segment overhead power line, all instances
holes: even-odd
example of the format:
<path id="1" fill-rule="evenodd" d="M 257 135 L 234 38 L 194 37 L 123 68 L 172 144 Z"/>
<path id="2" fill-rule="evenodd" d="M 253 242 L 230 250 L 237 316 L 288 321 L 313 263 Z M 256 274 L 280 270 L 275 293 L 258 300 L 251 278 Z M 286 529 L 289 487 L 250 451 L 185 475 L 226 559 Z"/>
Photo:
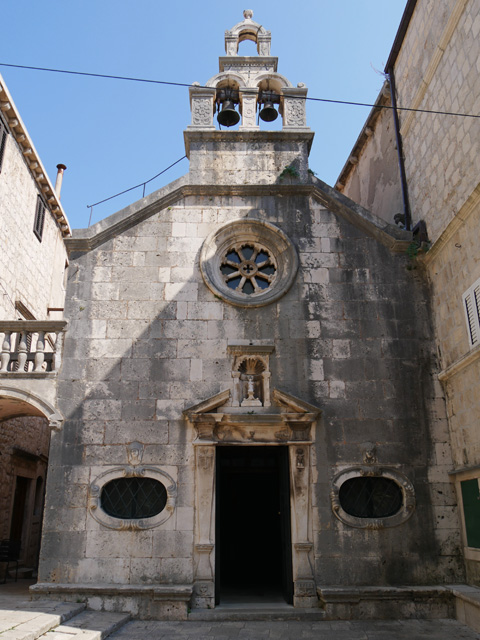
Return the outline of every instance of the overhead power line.
<path id="1" fill-rule="evenodd" d="M 24 65 L 19 65 L 0 62 L 0 66 L 14 68 L 50 72 L 107 79 L 111 79 L 171 86 L 186 87 L 191 87 L 193 83 L 185 83 L 152 79 L 124 76 L 67 70 L 48 68 Z M 288 96 L 295 99 L 336 104 L 394 110 L 393 106 L 352 101 L 304 96 Z M 480 118 L 480 114 L 470 114 L 446 111 L 424 109 L 405 107 L 397 105 L 397 110 L 402 111 L 440 115 L 444 115 L 468 118 Z M 246 94 L 251 93 L 248 89 L 242 89 L 241 92 Z M 199 88 L 208 88 L 203 85 L 195 85 Z"/>
<path id="2" fill-rule="evenodd" d="M 188 156 L 184 155 L 174 162 L 151 178 L 144 182 L 138 184 L 134 186 L 120 192 L 95 203 L 87 206 L 90 210 L 89 227 L 90 227 L 92 217 L 93 207 L 108 201 L 142 186 L 143 186 L 143 196 L 145 196 L 145 186 L 154 180 L 187 157 Z"/>

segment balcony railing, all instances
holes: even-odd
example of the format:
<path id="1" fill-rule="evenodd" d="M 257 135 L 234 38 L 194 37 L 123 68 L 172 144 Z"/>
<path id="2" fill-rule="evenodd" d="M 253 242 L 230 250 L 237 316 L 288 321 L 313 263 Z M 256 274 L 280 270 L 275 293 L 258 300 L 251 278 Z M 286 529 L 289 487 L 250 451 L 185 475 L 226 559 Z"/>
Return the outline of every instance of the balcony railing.
<path id="1" fill-rule="evenodd" d="M 57 372 L 61 363 L 63 340 L 63 335 L 66 329 L 67 321 L 61 320 L 48 320 L 44 321 L 28 320 L 0 321 L 1 350 L 0 361 L 0 374 L 36 374 Z"/>

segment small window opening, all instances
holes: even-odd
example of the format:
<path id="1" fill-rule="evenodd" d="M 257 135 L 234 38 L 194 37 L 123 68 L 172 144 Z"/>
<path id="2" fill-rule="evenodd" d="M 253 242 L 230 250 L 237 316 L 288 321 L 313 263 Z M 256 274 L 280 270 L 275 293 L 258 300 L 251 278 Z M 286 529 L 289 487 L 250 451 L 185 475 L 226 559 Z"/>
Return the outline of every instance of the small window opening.
<path id="1" fill-rule="evenodd" d="M 466 480 L 461 482 L 462 497 L 467 541 L 467 546 L 473 548 L 480 549 L 480 493 L 479 478 L 474 479 Z"/>
<path id="2" fill-rule="evenodd" d="M 403 494 L 399 485 L 394 481 L 388 478 L 376 476 L 360 477 L 361 476 L 347 479 L 340 488 L 339 493 L 339 499 L 341 506 L 346 513 L 357 518 L 383 518 L 395 515 L 401 509 L 403 502 Z"/>
<path id="3" fill-rule="evenodd" d="M 38 240 L 41 242 L 42 240 L 44 225 L 46 206 L 43 200 L 39 194 L 37 197 L 37 204 L 33 231 Z"/>
<path id="4" fill-rule="evenodd" d="M 7 128 L 1 117 L 0 118 L 0 172 L 1 172 L 4 154 L 5 152 L 7 137 L 8 133 Z"/>
<path id="5" fill-rule="evenodd" d="M 136 519 L 153 517 L 161 512 L 165 508 L 167 500 L 167 492 L 165 486 L 160 482 L 152 478 L 118 478 L 107 483 L 103 488 L 101 494 L 101 507 L 109 515 L 116 518 Z"/>
<path id="6" fill-rule="evenodd" d="M 480 278 L 463 294 L 464 307 L 470 347 L 476 346 L 480 341 Z"/>

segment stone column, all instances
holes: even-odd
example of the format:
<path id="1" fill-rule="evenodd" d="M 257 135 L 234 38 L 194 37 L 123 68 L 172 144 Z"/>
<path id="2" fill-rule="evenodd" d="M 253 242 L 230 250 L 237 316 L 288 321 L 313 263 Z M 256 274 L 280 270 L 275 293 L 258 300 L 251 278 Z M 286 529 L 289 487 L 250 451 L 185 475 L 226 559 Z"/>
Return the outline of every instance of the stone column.
<path id="1" fill-rule="evenodd" d="M 271 374 L 269 371 L 265 371 L 262 373 L 263 383 L 264 405 L 266 407 L 270 407 L 271 405 L 270 390 L 270 382 Z"/>
<path id="2" fill-rule="evenodd" d="M 317 605 L 316 587 L 311 559 L 313 545 L 311 539 L 310 502 L 310 445 L 297 444 L 289 446 L 290 467 L 292 500 L 292 534 L 293 556 L 294 602 L 295 607 L 312 607 Z"/>
<path id="3" fill-rule="evenodd" d="M 212 562 L 212 552 L 214 548 L 214 502 L 215 480 L 215 446 L 209 445 L 196 445 L 195 450 L 195 478 L 196 482 L 195 493 L 195 568 L 193 602 L 194 606 L 200 608 L 213 608 L 215 603 L 214 590 L 214 568 Z"/>
<path id="4" fill-rule="evenodd" d="M 240 406 L 240 372 L 234 370 L 232 373 L 233 382 L 232 401 L 232 406 L 236 407 Z"/>
<path id="5" fill-rule="evenodd" d="M 260 128 L 256 123 L 256 113 L 258 89 L 248 88 L 244 87 L 240 89 L 242 121 L 239 130 L 257 130 Z"/>

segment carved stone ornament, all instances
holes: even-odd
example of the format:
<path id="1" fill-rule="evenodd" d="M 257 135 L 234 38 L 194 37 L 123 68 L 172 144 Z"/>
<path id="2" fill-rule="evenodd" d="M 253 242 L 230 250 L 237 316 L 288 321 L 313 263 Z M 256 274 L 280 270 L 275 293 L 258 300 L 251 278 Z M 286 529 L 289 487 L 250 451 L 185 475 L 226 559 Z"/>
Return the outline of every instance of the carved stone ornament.
<path id="1" fill-rule="evenodd" d="M 207 126 L 212 123 L 212 117 L 213 113 L 212 100 L 208 98 L 196 98 L 192 100 L 192 124 L 198 126 L 204 125 Z"/>
<path id="2" fill-rule="evenodd" d="M 267 413 L 265 407 L 239 407 L 240 411 L 231 405 L 231 392 L 227 390 L 184 411 L 184 415 L 195 428 L 196 434 L 195 445 L 218 444 L 280 444 L 297 443 L 301 445 L 308 444 L 313 441 L 316 421 L 321 411 L 317 408 L 274 388 L 271 395 L 275 408 Z M 200 447 L 199 459 L 198 463 L 200 468 L 205 470 L 213 467 L 213 457 L 211 452 Z M 302 446 L 297 451 L 296 466 L 300 470 L 307 466 L 306 451 Z"/>
<path id="3" fill-rule="evenodd" d="M 416 504 L 414 486 L 405 475 L 396 469 L 369 465 L 353 467 L 341 471 L 333 478 L 331 496 L 332 511 L 341 522 L 352 527 L 375 530 L 399 526 L 407 521 L 412 516 Z M 400 489 L 403 497 L 402 504 L 398 512 L 391 516 L 379 518 L 370 518 L 358 517 L 348 514 L 342 507 L 339 497 L 340 488 L 346 481 L 358 477 L 384 477 L 396 483 Z"/>
<path id="4" fill-rule="evenodd" d="M 232 373 L 232 381 L 233 385 L 231 403 L 232 407 L 271 407 L 270 381 L 271 375 L 269 368 L 269 356 L 274 350 L 273 344 L 253 345 L 253 343 L 248 345 L 242 344 L 228 344 L 228 353 L 233 356 Z"/>
<path id="5" fill-rule="evenodd" d="M 147 466 L 138 466 L 136 456 L 132 466 L 126 465 L 108 470 L 98 476 L 89 486 L 88 499 L 88 511 L 93 518 L 104 527 L 116 530 L 142 530 L 154 528 L 160 525 L 170 518 L 175 508 L 177 489 L 176 482 L 169 474 L 155 467 Z M 101 508 L 101 493 L 104 486 L 112 480 L 127 477 L 134 477 L 151 478 L 160 482 L 166 487 L 167 495 L 166 507 L 156 516 L 138 519 L 123 519 L 110 516 Z M 128 456 L 130 462 L 132 453 L 130 448 Z M 141 443 L 132 443 L 132 447 Z"/>
<path id="6" fill-rule="evenodd" d="M 267 222 L 255 220 L 238 220 L 222 227 L 208 236 L 201 248 L 200 263 L 202 275 L 206 285 L 214 294 L 230 304 L 241 307 L 260 307 L 276 301 L 286 293 L 293 283 L 298 269 L 298 258 L 296 250 L 289 238 L 277 227 Z"/>
<path id="7" fill-rule="evenodd" d="M 305 100 L 301 98 L 290 98 L 285 100 L 285 125 L 289 127 L 306 127 L 306 119 Z"/>
<path id="8" fill-rule="evenodd" d="M 134 466 L 141 464 L 143 457 L 144 449 L 144 445 L 139 442 L 133 442 L 127 446 L 127 458 L 129 465 Z"/>

